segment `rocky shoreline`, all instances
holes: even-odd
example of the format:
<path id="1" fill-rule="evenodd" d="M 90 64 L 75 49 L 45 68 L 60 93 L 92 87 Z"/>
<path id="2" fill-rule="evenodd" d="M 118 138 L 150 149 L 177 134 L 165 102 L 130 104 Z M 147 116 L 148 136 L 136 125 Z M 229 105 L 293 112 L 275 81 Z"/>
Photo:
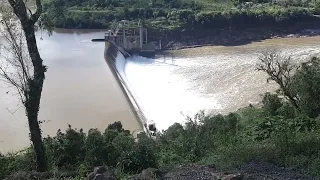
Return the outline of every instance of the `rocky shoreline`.
<path id="1" fill-rule="evenodd" d="M 242 29 L 234 30 L 230 29 L 224 30 L 207 30 L 203 32 L 199 33 L 196 32 L 193 36 L 182 35 L 178 38 L 174 40 L 170 40 L 164 41 L 164 46 L 163 46 L 165 50 L 178 50 L 183 49 L 200 47 L 207 46 L 238 46 L 252 43 L 253 42 L 257 42 L 268 39 L 283 38 L 294 38 L 305 37 L 320 36 L 320 27 L 306 28 L 286 27 L 288 28 L 260 28 Z"/>

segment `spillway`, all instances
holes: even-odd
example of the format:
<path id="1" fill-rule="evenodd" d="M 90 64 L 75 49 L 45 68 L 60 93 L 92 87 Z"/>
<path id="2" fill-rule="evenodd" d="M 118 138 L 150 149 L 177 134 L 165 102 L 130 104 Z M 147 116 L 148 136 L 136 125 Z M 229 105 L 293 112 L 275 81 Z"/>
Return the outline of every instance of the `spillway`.
<path id="1" fill-rule="evenodd" d="M 158 130 L 164 130 L 176 122 L 180 123 L 184 123 L 187 116 L 192 117 L 201 110 L 205 110 L 205 112 L 215 114 L 221 113 L 225 114 L 247 106 L 250 104 L 259 106 L 264 93 L 274 91 L 279 87 L 274 83 L 267 83 L 267 78 L 266 74 L 255 70 L 258 59 L 259 53 L 268 50 L 276 49 L 282 52 L 286 56 L 291 56 L 295 61 L 306 60 L 312 56 L 319 56 L 319 44 L 317 41 L 320 37 L 312 38 L 282 39 L 267 40 L 262 42 L 258 42 L 243 46 L 231 47 L 207 47 L 184 50 L 173 52 L 173 57 L 160 57 L 153 59 L 136 56 L 126 57 L 118 55 L 116 62 L 119 71 L 131 93 L 134 100 L 139 106 L 139 112 L 142 112 L 147 121 L 154 121 Z"/>
<path id="2" fill-rule="evenodd" d="M 114 68 L 115 74 L 119 81 L 119 85 L 122 86 L 124 93 L 132 107 L 133 111 L 136 115 L 137 119 L 141 121 L 141 124 L 155 124 L 156 128 L 161 131 L 167 128 L 175 122 L 183 123 L 187 116 L 191 116 L 202 110 L 204 110 L 221 107 L 216 102 L 189 90 L 189 86 L 184 77 L 173 72 L 179 67 L 180 64 L 171 58 L 164 58 L 152 59 L 139 56 L 126 56 L 126 53 L 120 51 L 114 44 L 106 43 L 105 57 L 110 67 Z"/>
<path id="3" fill-rule="evenodd" d="M 113 43 L 105 42 L 105 51 L 104 53 L 105 59 L 111 71 L 116 79 L 119 86 L 129 105 L 131 109 L 131 113 L 136 117 L 136 120 L 140 122 L 142 128 L 147 134 L 151 135 L 152 132 L 148 131 L 150 130 L 149 126 L 155 126 L 153 121 L 146 118 L 144 114 L 144 110 L 141 108 L 139 103 L 137 102 L 138 98 L 134 93 L 127 78 L 125 71 L 127 60 L 130 56 L 129 54 L 128 54 L 122 49 Z"/>
<path id="4" fill-rule="evenodd" d="M 257 55 L 260 51 L 270 49 L 277 49 L 292 55 L 294 59 L 299 58 L 305 58 L 311 55 L 320 55 L 320 36 L 307 38 L 283 38 L 267 40 L 246 45 L 225 47 L 221 46 L 187 49 L 173 52 L 175 56 L 151 59 L 135 56 L 125 58 L 116 48 L 108 52 L 114 65 L 126 86 L 125 93 L 129 89 L 132 95 L 128 97 L 130 102 L 134 100 L 139 107 L 139 111 L 134 110 L 130 107 L 119 86 L 117 80 L 107 66 L 103 52 L 107 53 L 104 43 L 92 43 L 90 39 L 104 36 L 104 31 L 99 32 L 77 31 L 57 29 L 50 38 L 45 34 L 42 41 L 38 38 L 39 49 L 45 64 L 49 67 L 46 76 L 40 110 L 39 119 L 46 122 L 42 124 L 43 136 L 49 135 L 54 136 L 59 128 L 63 130 L 70 124 L 75 128 L 83 128 L 85 132 L 92 128 L 97 128 L 103 132 L 107 125 L 116 121 L 121 121 L 124 128 L 136 133 L 142 129 L 136 118 L 144 115 L 147 120 L 153 120 L 160 131 L 177 122 L 184 122 L 186 114 L 192 116 L 201 109 L 214 114 L 231 112 L 246 106 L 250 103 L 254 105 L 261 102 L 261 94 L 268 91 L 273 91 L 278 87 L 274 84 L 266 84 L 266 77 L 263 73 L 255 71 L 255 65 L 257 61 Z M 14 91 L 5 84 L 0 84 L 0 152 L 4 153 L 19 150 L 30 145 L 28 128 L 25 113 Z"/>

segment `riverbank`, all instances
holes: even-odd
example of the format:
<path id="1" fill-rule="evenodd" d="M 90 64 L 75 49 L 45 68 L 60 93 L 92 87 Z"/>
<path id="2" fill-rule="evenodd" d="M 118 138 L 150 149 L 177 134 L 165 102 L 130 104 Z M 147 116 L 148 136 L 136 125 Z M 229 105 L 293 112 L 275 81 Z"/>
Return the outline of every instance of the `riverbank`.
<path id="1" fill-rule="evenodd" d="M 57 56 L 55 62 L 46 60 L 49 69 L 47 91 L 52 93 L 45 95 L 47 103 L 57 101 L 64 111 L 59 111 L 55 108 L 44 106 L 46 112 L 52 112 L 46 117 L 55 120 L 58 114 L 63 121 L 55 121 L 60 127 L 64 124 L 71 123 L 75 127 L 85 129 L 80 131 L 69 128 L 66 132 L 62 129 L 59 135 L 45 140 L 50 171 L 73 171 L 82 172 L 85 178 L 87 170 L 91 170 L 95 166 L 105 164 L 113 168 L 119 168 L 118 172 L 137 173 L 149 167 L 156 168 L 178 166 L 192 163 L 207 164 L 216 164 L 217 170 L 241 166 L 235 172 L 243 172 L 244 176 L 255 177 L 259 179 L 303 179 L 303 174 L 296 174 L 297 171 L 287 167 L 305 170 L 311 175 L 320 176 L 319 170 L 319 138 L 320 126 L 311 124 L 315 128 L 310 131 L 291 131 L 309 124 L 309 118 L 300 116 L 293 119 L 282 119 L 291 108 L 282 103 L 278 116 L 268 116 L 268 109 L 258 108 L 246 108 L 236 111 L 240 107 L 244 107 L 253 102 L 261 102 L 261 94 L 277 89 L 266 84 L 266 77 L 254 70 L 257 52 L 273 47 L 294 46 L 290 49 L 283 49 L 289 54 L 296 53 L 292 58 L 318 53 L 320 42 L 318 38 L 274 39 L 267 42 L 255 43 L 244 46 L 228 46 L 221 47 L 220 52 L 207 48 L 215 56 L 205 56 L 199 51 L 199 57 L 173 59 L 172 64 L 161 59 L 132 59 L 132 64 L 126 67 L 126 74 L 132 86 L 136 91 L 142 102 L 153 117 L 156 123 L 162 123 L 165 131 L 161 136 L 154 141 L 145 137 L 134 143 L 135 139 L 128 131 L 118 130 L 118 125 L 109 126 L 117 129 L 103 129 L 109 119 L 123 121 L 125 130 L 132 122 L 121 117 L 125 112 L 116 111 L 114 115 L 120 116 L 107 116 L 106 111 L 112 111 L 124 102 L 122 96 L 115 96 L 112 91 L 116 85 L 108 83 L 110 89 L 105 87 L 105 77 L 112 77 L 109 72 L 104 75 L 105 70 L 96 67 L 107 68 L 101 53 L 105 47 L 90 42 L 91 37 L 101 37 L 104 33 L 78 35 L 54 34 L 54 38 L 61 37 L 49 46 L 52 51 L 47 56 L 57 51 L 61 52 L 69 47 L 71 52 L 69 58 Z M 0 158 L 0 178 L 19 171 L 29 171 L 35 169 L 32 148 L 24 154 L 10 155 Z M 181 111 L 207 109 L 207 107 L 213 109 L 212 114 L 217 114 L 221 111 L 234 113 L 224 116 L 217 116 L 203 117 L 199 114 L 189 122 L 184 121 L 169 127 L 164 127 L 178 121 L 177 115 L 181 115 Z M 190 179 L 194 179 L 206 172 L 196 170 L 192 167 L 179 169 L 173 173 L 174 177 L 181 177 L 190 172 Z M 208 100 L 204 101 L 197 97 L 185 95 L 185 90 L 192 90 Z M 312 42 L 296 46 L 296 40 L 308 39 Z M 177 88 L 178 82 L 186 82 L 187 89 Z M 50 123 L 44 125 L 51 128 L 57 128 Z M 284 131 L 278 131 L 278 127 L 286 127 Z M 282 166 L 276 167 L 272 164 L 264 164 L 269 162 Z M 52 82 L 52 77 L 62 77 Z M 100 131 L 87 129 L 99 127 Z M 311 119 L 311 123 L 318 122 L 318 119 Z M 104 105 L 107 97 L 110 105 Z M 75 119 L 70 113 L 78 113 Z M 219 104 L 218 105 L 206 104 L 207 102 Z M 190 50 L 197 50 L 205 48 L 195 48 Z M 45 43 L 46 37 L 40 42 Z M 271 126 L 264 127 L 270 123 L 271 119 Z M 45 128 L 44 133 L 50 131 Z M 73 99 L 74 105 L 69 101 Z M 256 160 L 262 158 L 262 162 Z M 195 121 L 204 122 L 199 124 Z"/>
<path id="2" fill-rule="evenodd" d="M 300 52 L 301 48 L 308 52 L 309 52 L 311 56 L 318 54 L 314 50 L 318 47 L 320 40 L 320 35 L 318 36 L 306 36 L 292 37 L 290 36 L 286 38 L 272 38 L 264 40 L 258 41 L 253 42 L 249 44 L 236 46 L 224 46 L 220 45 L 206 46 L 197 46 L 190 48 L 185 48 L 174 50 L 167 50 L 162 53 L 164 56 L 178 58 L 194 58 L 208 56 L 215 56 L 221 54 L 234 54 L 236 57 L 236 54 L 257 54 L 265 50 L 277 50 L 286 54 L 296 54 L 296 52 Z M 299 56 L 297 54 L 297 59 Z"/>
<path id="3" fill-rule="evenodd" d="M 192 35 L 186 33 L 180 32 L 182 33 L 177 32 L 173 33 L 173 36 L 163 40 L 163 46 L 165 50 L 176 50 L 183 49 L 200 47 L 209 46 L 239 46 L 249 44 L 254 42 L 258 42 L 269 39 L 284 38 L 292 38 L 307 37 L 320 36 L 320 26 L 314 24 L 305 27 L 301 26 L 292 26 L 277 28 L 259 28 L 237 29 L 217 29 L 205 30 L 201 32 L 196 32 Z"/>

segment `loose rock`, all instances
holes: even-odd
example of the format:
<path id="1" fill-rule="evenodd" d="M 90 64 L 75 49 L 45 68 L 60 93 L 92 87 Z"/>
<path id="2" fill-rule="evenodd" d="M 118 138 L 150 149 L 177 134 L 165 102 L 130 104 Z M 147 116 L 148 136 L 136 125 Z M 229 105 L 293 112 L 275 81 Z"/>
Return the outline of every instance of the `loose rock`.
<path id="1" fill-rule="evenodd" d="M 89 180 L 116 180 L 116 177 L 114 172 L 111 168 L 104 166 L 98 166 L 100 167 L 95 167 L 92 173 L 89 174 L 88 177 Z"/>

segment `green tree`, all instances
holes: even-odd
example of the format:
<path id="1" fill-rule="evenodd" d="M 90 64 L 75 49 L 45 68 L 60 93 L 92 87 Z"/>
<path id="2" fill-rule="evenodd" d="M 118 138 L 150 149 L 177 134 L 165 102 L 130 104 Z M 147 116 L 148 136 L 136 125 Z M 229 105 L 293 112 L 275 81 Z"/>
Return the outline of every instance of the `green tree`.
<path id="1" fill-rule="evenodd" d="M 310 61 L 303 63 L 292 78 L 292 82 L 290 85 L 290 93 L 294 95 L 298 99 L 298 103 L 302 110 L 304 112 L 310 117 L 314 118 L 319 116 L 320 114 L 320 60 L 319 58 L 313 57 Z"/>
<path id="2" fill-rule="evenodd" d="M 35 154 L 38 171 L 46 171 L 47 169 L 45 150 L 42 139 L 41 130 L 39 125 L 38 116 L 40 105 L 40 101 L 47 67 L 44 65 L 38 49 L 35 35 L 36 25 L 42 13 L 42 5 L 41 0 L 35 0 L 35 6 L 36 8 L 34 13 L 29 9 L 27 8 L 24 0 L 7 0 L 1 4 L 1 12 L 2 17 L 1 22 L 4 27 L 7 41 L 10 47 L 8 47 L 10 53 L 12 51 L 13 60 L 9 58 L 10 60 L 6 59 L 8 64 L 14 69 L 14 73 L 8 71 L 7 67 L 2 66 L 0 69 L 0 76 L 16 88 L 20 97 L 20 99 L 25 108 L 27 118 L 30 132 L 30 138 L 32 142 Z M 23 33 L 21 33 L 16 29 L 22 29 Z M 26 48 L 28 52 L 23 52 Z M 10 4 L 11 8 L 7 9 Z"/>
<path id="3" fill-rule="evenodd" d="M 109 124 L 106 130 L 106 131 L 109 130 L 115 130 L 119 132 L 119 133 L 122 132 L 128 135 L 130 135 L 130 131 L 124 129 L 122 123 L 119 121 L 115 122 L 113 124 Z"/>
<path id="4" fill-rule="evenodd" d="M 273 116 L 278 115 L 278 109 L 282 107 L 281 99 L 279 98 L 277 94 L 272 94 L 268 92 L 264 95 L 262 102 L 263 103 L 263 107 L 266 113 L 269 115 Z"/>
<path id="5" fill-rule="evenodd" d="M 96 129 L 90 129 L 87 136 L 85 144 L 86 152 L 86 157 L 85 161 L 92 167 L 101 165 L 102 164 L 103 164 L 106 159 L 105 158 L 106 153 L 105 148 L 104 139 L 100 131 Z"/>
<path id="6" fill-rule="evenodd" d="M 134 143 L 134 138 L 130 135 L 128 135 L 124 133 L 119 133 L 118 136 L 117 136 L 113 139 L 112 144 L 114 146 L 115 150 L 121 154 L 127 152 L 127 151 L 131 151 L 134 146 L 135 142 Z"/>
<path id="7" fill-rule="evenodd" d="M 69 124 L 69 126 L 65 133 L 58 129 L 57 135 L 54 137 L 48 137 L 44 139 L 47 151 L 49 161 L 53 167 L 58 167 L 65 170 L 74 170 L 85 160 L 86 154 L 86 135 L 81 128 L 78 132 L 78 130 L 72 128 Z"/>
<path id="8" fill-rule="evenodd" d="M 259 63 L 257 66 L 257 70 L 265 72 L 269 77 L 268 76 L 267 82 L 272 81 L 276 82 L 280 87 L 281 92 L 284 96 L 288 98 L 293 107 L 298 111 L 300 111 L 300 107 L 299 106 L 296 98 L 294 94 L 290 91 L 290 87 L 292 83 L 292 77 L 294 73 L 293 73 L 296 68 L 296 66 L 291 63 L 291 58 L 289 57 L 282 57 L 279 53 L 273 52 L 266 52 L 268 53 L 263 53 L 259 58 Z"/>
<path id="9" fill-rule="evenodd" d="M 4 179 L 6 176 L 10 174 L 10 172 L 8 168 L 9 164 L 9 158 L 5 156 L 3 156 L 0 152 L 0 179 Z"/>
<path id="10" fill-rule="evenodd" d="M 122 168 L 124 172 L 129 173 L 136 173 L 140 172 L 144 169 L 152 167 L 153 168 L 157 168 L 158 166 L 156 152 L 157 151 L 156 144 L 153 140 L 145 135 L 144 135 L 140 137 L 138 141 L 135 145 L 132 150 L 122 154 L 120 158 L 119 157 L 118 165 Z"/>

